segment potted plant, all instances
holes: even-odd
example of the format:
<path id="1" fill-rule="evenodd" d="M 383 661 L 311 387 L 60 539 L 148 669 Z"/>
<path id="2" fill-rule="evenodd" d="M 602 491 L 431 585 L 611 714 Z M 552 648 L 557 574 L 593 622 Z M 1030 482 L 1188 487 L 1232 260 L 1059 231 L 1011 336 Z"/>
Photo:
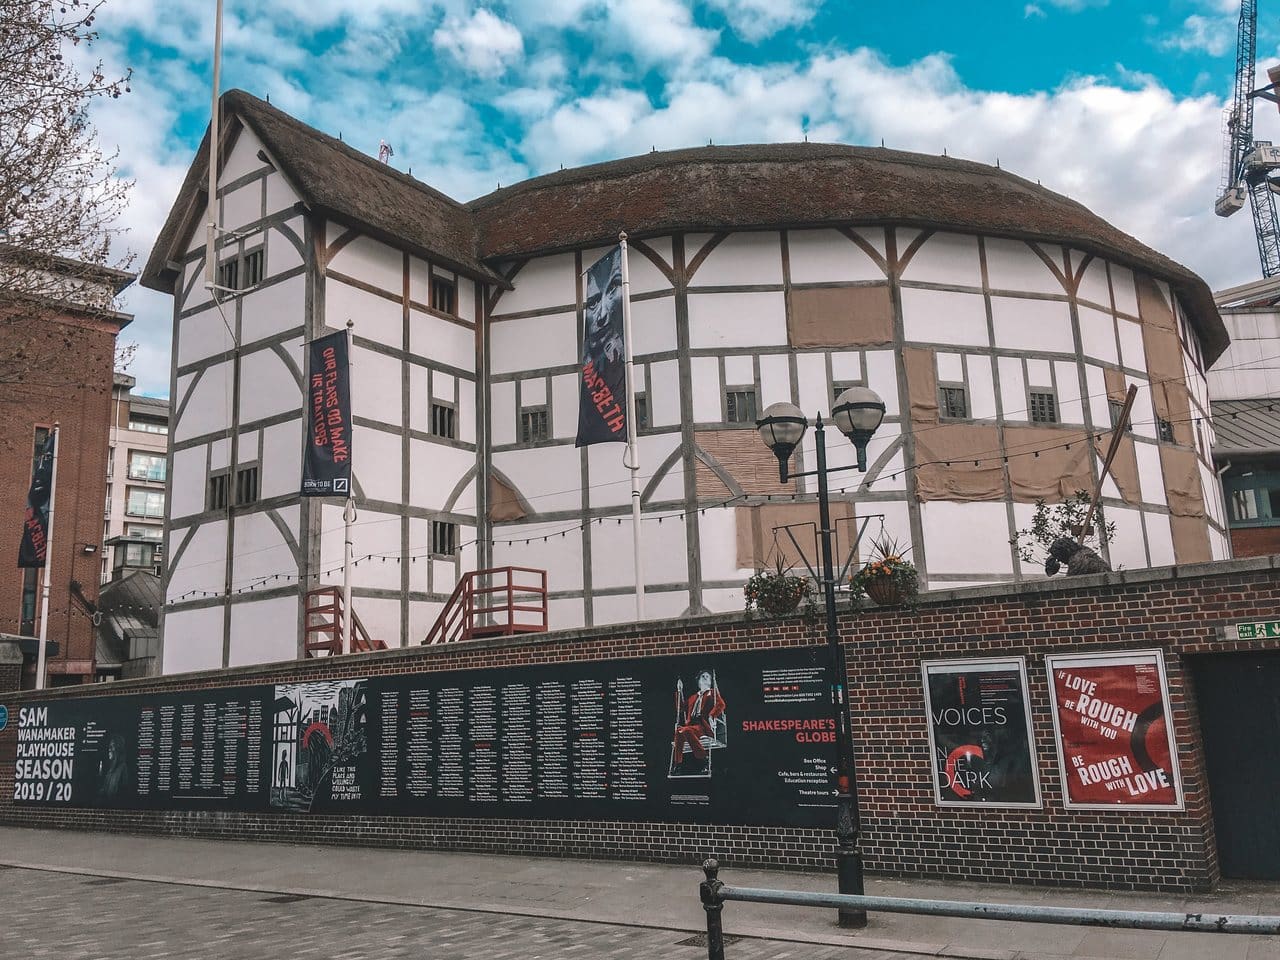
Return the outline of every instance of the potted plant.
<path id="1" fill-rule="evenodd" d="M 914 599 L 918 592 L 918 575 L 913 563 L 906 559 L 896 540 L 890 537 L 885 537 L 873 545 L 872 556 L 850 580 L 850 591 L 855 601 L 862 596 L 868 596 L 879 606 L 894 606 Z"/>
<path id="2" fill-rule="evenodd" d="M 1051 507 L 1042 499 L 1036 501 L 1031 526 L 1020 531 L 1009 541 L 1024 564 L 1049 565 L 1046 570 L 1058 568 L 1049 553 L 1054 541 L 1065 538 L 1101 551 L 1103 547 L 1114 540 L 1116 531 L 1115 523 L 1107 520 L 1101 503 L 1096 507 L 1091 524 L 1092 529 L 1086 532 L 1084 525 L 1092 499 L 1086 491 L 1079 491 Z"/>
<path id="3" fill-rule="evenodd" d="M 770 616 L 785 616 L 796 612 L 801 604 L 811 599 L 813 588 L 812 582 L 808 577 L 793 575 L 790 567 L 784 564 L 780 555 L 775 561 L 773 570 L 758 571 L 743 585 L 746 611 L 758 610 Z"/>

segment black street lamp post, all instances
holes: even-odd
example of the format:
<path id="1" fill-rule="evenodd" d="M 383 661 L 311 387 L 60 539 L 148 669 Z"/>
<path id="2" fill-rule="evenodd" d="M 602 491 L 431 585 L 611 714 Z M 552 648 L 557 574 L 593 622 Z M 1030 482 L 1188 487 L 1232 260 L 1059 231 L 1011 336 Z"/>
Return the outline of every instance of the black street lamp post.
<path id="1" fill-rule="evenodd" d="M 846 691 L 847 663 L 837 626 L 835 587 L 824 425 L 820 414 L 815 421 L 816 470 L 789 475 L 789 460 L 809 425 L 801 410 L 791 403 L 776 403 L 767 408 L 756 426 L 762 439 L 778 458 L 780 480 L 785 484 L 791 477 L 817 477 L 822 586 L 825 608 L 826 636 L 831 662 L 831 699 L 836 729 L 837 767 L 836 863 L 839 894 L 864 895 L 863 864 L 858 846 L 860 831 L 856 770 Z M 880 397 L 868 388 L 854 387 L 843 392 L 837 399 L 830 418 L 857 448 L 857 470 L 866 472 L 866 445 L 882 420 L 886 409 Z M 840 909 L 837 918 L 841 927 L 861 928 L 867 924 L 866 911 Z"/>

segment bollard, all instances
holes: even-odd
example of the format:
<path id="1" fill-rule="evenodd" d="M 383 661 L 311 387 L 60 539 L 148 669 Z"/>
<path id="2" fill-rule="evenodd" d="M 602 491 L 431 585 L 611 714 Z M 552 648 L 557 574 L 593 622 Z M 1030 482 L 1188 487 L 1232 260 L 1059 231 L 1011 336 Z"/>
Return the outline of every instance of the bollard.
<path id="1" fill-rule="evenodd" d="M 702 865 L 706 879 L 700 884 L 700 898 L 707 915 L 707 936 L 708 960 L 724 960 L 724 949 L 722 923 L 723 902 L 720 897 L 720 888 L 724 885 L 718 878 L 718 860 L 709 857 Z"/>

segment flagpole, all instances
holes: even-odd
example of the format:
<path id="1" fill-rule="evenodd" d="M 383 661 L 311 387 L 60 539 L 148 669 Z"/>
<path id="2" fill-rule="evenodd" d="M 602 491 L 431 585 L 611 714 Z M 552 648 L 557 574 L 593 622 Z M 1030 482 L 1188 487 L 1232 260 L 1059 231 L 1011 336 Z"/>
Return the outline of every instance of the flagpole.
<path id="1" fill-rule="evenodd" d="M 347 654 L 351 653 L 352 604 L 351 600 L 352 582 L 353 537 L 352 530 L 356 516 L 354 492 L 354 472 L 352 463 L 350 471 L 351 479 L 348 485 L 348 497 L 344 507 L 344 548 L 342 596 L 343 600 L 342 653 Z M 348 385 L 350 383 L 350 371 L 354 322 L 348 317 L 347 328 Z"/>
<path id="2" fill-rule="evenodd" d="M 641 494 L 637 445 L 637 428 L 635 406 L 635 391 L 627 234 L 622 230 L 619 235 L 623 297 L 622 305 L 623 315 L 626 380 L 626 415 L 628 430 L 627 466 L 630 472 L 635 584 L 636 620 L 645 620 L 644 601 L 645 588 L 642 561 L 641 534 Z"/>
<path id="3" fill-rule="evenodd" d="M 53 445 L 47 528 L 45 540 L 45 560 L 42 579 L 42 606 L 39 630 L 39 641 L 37 657 L 36 690 L 44 689 L 47 663 L 46 645 L 50 596 L 50 570 L 52 553 L 55 513 L 55 501 L 60 424 L 55 422 L 53 426 Z"/>

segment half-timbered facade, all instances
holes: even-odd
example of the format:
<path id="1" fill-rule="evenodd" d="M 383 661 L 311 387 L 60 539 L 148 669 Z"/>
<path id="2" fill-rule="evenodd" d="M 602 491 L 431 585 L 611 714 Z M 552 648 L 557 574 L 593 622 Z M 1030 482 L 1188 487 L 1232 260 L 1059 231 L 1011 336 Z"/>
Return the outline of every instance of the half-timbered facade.
<path id="1" fill-rule="evenodd" d="M 858 521 L 909 545 L 926 588 L 1042 577 L 1021 563 L 1009 542 L 1040 500 L 1094 487 L 1112 418 L 1130 383 L 1139 387 L 1132 425 L 1102 492 L 1117 537 L 1107 550 L 1113 567 L 1160 566 L 1229 556 L 1221 499 L 1213 473 L 1205 369 L 1227 345 L 1224 328 L 1204 281 L 1064 198 L 992 167 L 878 149 L 806 144 L 678 150 L 551 174 L 462 205 L 237 90 L 227 94 L 221 143 L 219 277 L 237 291 L 212 299 L 203 282 L 205 141 L 144 274 L 144 283 L 175 296 L 165 672 L 293 658 L 303 649 L 302 591 L 341 579 L 342 503 L 299 498 L 306 340 L 352 325 L 355 521 L 354 605 L 371 633 L 393 646 L 422 640 L 463 571 L 506 563 L 547 569 L 553 627 L 602 624 L 634 617 L 629 477 L 619 443 L 575 448 L 584 271 L 625 228 L 629 235 L 648 617 L 740 608 L 742 581 L 778 551 L 799 560 L 780 528 L 817 519 L 811 481 L 778 482 L 776 464 L 753 431 L 758 411 L 780 399 L 824 415 L 843 388 L 862 383 L 884 397 L 888 415 L 869 447 L 869 472 L 836 474 L 836 516 L 845 548 Z M 853 448 L 832 432 L 831 461 L 851 465 Z M 812 430 L 797 455 L 801 470 L 813 466 Z"/>

